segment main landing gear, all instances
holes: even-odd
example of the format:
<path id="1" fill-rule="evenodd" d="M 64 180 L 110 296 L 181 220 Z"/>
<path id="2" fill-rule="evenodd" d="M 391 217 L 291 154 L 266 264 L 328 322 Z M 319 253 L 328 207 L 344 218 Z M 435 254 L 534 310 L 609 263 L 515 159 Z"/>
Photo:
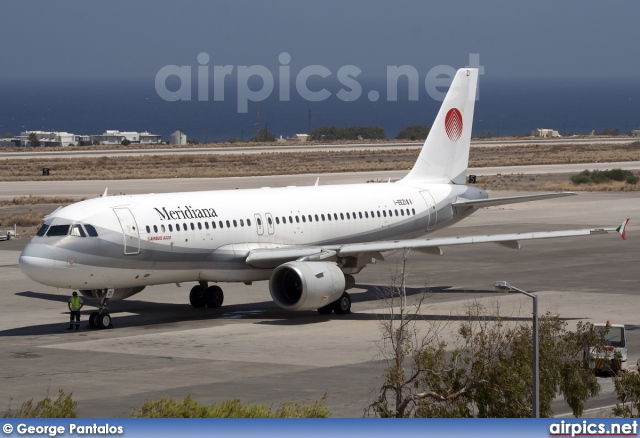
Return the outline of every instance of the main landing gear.
<path id="1" fill-rule="evenodd" d="M 89 324 L 90 328 L 97 329 L 105 329 L 113 327 L 112 320 L 107 308 L 106 303 L 108 299 L 107 294 L 107 290 L 99 290 L 98 293 L 98 304 L 99 310 L 90 314 L 89 319 Z"/>
<path id="2" fill-rule="evenodd" d="M 349 294 L 345 291 L 340 298 L 336 301 L 327 305 L 317 309 L 320 314 L 325 315 L 329 314 L 333 311 L 339 315 L 351 314 L 351 298 Z"/>
<path id="3" fill-rule="evenodd" d="M 218 308 L 222 306 L 224 299 L 224 295 L 222 289 L 218 286 L 208 286 L 207 281 L 203 281 L 192 288 L 189 297 L 190 303 L 193 307 L 198 308 L 206 307 L 213 308 Z"/>

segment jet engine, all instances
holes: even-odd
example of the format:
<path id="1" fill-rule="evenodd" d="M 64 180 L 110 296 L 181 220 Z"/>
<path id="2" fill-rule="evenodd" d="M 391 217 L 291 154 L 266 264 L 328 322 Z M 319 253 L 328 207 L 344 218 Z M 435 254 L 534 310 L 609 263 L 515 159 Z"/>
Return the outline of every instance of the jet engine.
<path id="1" fill-rule="evenodd" d="M 283 309 L 296 311 L 313 310 L 323 307 L 339 299 L 345 290 L 345 276 L 337 265 L 332 262 L 321 262 L 293 261 L 280 265 L 273 271 L 269 283 L 269 287 L 272 298 L 277 305 Z"/>

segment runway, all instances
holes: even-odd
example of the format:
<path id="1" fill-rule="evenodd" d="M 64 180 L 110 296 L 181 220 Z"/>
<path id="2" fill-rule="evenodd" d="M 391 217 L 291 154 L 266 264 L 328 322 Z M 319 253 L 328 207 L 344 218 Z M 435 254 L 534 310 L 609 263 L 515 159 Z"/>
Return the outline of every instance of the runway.
<path id="1" fill-rule="evenodd" d="M 81 417 L 127 416 L 140 403 L 163 396 L 184 397 L 189 394 L 204 404 L 234 399 L 275 405 L 291 400 L 312 402 L 327 394 L 327 406 L 334 417 L 360 417 L 382 380 L 380 316 L 386 309 L 376 289 L 388 285 L 397 259 L 369 266 L 356 276 L 357 286 L 352 292 L 354 313 L 347 316 L 321 316 L 314 312 L 286 312 L 273 305 L 265 281 L 253 285 L 223 284 L 226 304 L 219 310 L 193 309 L 188 303 L 189 284 L 150 287 L 138 295 L 110 306 L 115 326 L 113 330 L 66 332 L 68 291 L 45 287 L 26 279 L 16 264 L 24 240 L 0 242 L 0 369 L 0 402 L 14 407 L 31 398 L 38 400 L 61 389 L 73 393 Z M 495 292 L 492 286 L 497 279 L 538 294 L 541 315 L 548 310 L 559 313 L 572 326 L 581 321 L 627 323 L 631 364 L 640 359 L 640 299 L 638 289 L 640 203 L 636 193 L 586 193 L 572 197 L 486 209 L 437 234 L 442 236 L 615 226 L 630 216 L 627 242 L 614 235 L 525 242 L 521 251 L 486 244 L 447 249 L 443 257 L 412 253 L 409 263 L 408 284 L 413 291 L 427 287 L 429 292 L 424 312 L 432 321 L 445 321 L 458 314 L 474 300 L 489 306 L 498 301 L 505 313 L 528 321 L 531 315 L 531 300 L 521 295 Z M 587 407 L 616 404 L 610 377 L 600 379 L 604 392 Z M 160 192 L 177 190 L 172 182 L 149 181 L 142 188 Z M 228 181 L 229 186 L 261 185 L 263 180 L 252 179 Z M 314 184 L 304 176 L 284 177 L 283 183 Z M 558 415 L 570 411 L 564 402 L 556 401 L 553 411 Z M 50 184 L 64 196 L 69 189 L 66 185 Z M 505 196 L 513 193 L 497 192 L 490 196 Z M 85 322 L 91 307 L 82 311 Z"/>

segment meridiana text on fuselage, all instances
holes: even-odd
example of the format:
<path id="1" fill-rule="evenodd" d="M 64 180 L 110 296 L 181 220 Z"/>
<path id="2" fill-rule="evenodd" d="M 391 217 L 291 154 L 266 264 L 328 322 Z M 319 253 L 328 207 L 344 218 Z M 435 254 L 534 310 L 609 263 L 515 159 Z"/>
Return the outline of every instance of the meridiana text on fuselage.
<path id="1" fill-rule="evenodd" d="M 208 218 L 217 218 L 218 216 L 214 208 L 194 208 L 191 206 L 185 206 L 184 208 L 176 207 L 177 209 L 169 210 L 165 207 L 158 208 L 154 206 L 154 210 L 158 213 L 160 220 L 170 220 Z"/>

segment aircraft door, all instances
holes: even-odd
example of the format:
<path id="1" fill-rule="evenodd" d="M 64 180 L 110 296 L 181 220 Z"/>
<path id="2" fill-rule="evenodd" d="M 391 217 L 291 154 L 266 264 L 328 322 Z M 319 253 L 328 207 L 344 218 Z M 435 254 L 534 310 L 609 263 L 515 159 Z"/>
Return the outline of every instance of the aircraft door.
<path id="1" fill-rule="evenodd" d="M 425 201 L 427 207 L 428 215 L 428 221 L 427 230 L 430 231 L 434 229 L 436 225 L 437 221 L 437 211 L 435 201 L 429 190 L 425 190 L 420 192 Z"/>
<path id="2" fill-rule="evenodd" d="M 275 234 L 274 233 L 274 221 L 272 215 L 269 213 L 265 213 L 266 220 L 267 224 L 267 230 L 269 235 Z"/>
<path id="3" fill-rule="evenodd" d="M 261 236 L 264 234 L 264 225 L 262 221 L 262 218 L 260 214 L 256 214 L 254 215 L 257 229 L 257 234 Z"/>
<path id="4" fill-rule="evenodd" d="M 130 209 L 126 208 L 114 208 L 113 210 L 118 219 L 123 232 L 124 244 L 124 255 L 130 255 L 139 254 L 140 250 L 140 239 L 138 227 L 134 217 Z"/>

